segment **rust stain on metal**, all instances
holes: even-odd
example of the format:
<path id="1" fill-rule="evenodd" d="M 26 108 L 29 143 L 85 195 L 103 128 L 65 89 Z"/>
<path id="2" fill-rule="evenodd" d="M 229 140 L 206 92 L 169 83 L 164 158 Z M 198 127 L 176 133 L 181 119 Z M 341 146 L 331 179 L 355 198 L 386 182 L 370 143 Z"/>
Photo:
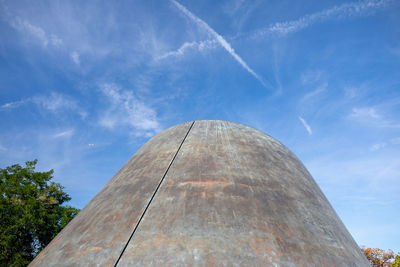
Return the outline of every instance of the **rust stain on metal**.
<path id="1" fill-rule="evenodd" d="M 233 185 L 233 183 L 232 182 L 228 182 L 216 181 L 209 180 L 207 181 L 190 181 L 179 183 L 178 187 L 179 186 L 183 186 L 187 185 L 194 186 L 205 186 L 210 187 L 219 186 L 223 187 L 231 185 Z"/>
<path id="2" fill-rule="evenodd" d="M 85 254 L 86 254 L 91 251 L 95 251 L 103 249 L 102 247 L 89 247 L 84 249 L 83 249 L 78 252 L 78 254 L 82 255 Z"/>
<path id="3" fill-rule="evenodd" d="M 33 262 L 33 266 L 63 266 L 80 265 L 107 266 L 111 263 L 119 266 L 369 266 L 367 261 L 315 182 L 303 165 L 286 147 L 271 137 L 250 127 L 225 121 L 196 121 L 192 128 L 190 123 L 182 124 L 167 130 L 150 140 L 117 174 L 88 205 L 53 241 Z"/>

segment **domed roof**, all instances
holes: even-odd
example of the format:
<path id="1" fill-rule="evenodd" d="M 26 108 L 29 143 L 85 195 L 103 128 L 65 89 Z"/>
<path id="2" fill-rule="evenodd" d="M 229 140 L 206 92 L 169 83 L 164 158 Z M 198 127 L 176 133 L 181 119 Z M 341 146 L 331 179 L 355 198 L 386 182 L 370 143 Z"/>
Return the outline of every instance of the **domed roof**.
<path id="1" fill-rule="evenodd" d="M 368 263 L 355 242 L 305 167 L 288 149 L 275 139 L 253 128 L 232 122 L 210 120 L 183 123 L 168 129 L 154 137 L 139 150 L 92 200 L 34 260 L 30 266 L 184 266 L 188 265 L 215 266 L 368 266 Z"/>

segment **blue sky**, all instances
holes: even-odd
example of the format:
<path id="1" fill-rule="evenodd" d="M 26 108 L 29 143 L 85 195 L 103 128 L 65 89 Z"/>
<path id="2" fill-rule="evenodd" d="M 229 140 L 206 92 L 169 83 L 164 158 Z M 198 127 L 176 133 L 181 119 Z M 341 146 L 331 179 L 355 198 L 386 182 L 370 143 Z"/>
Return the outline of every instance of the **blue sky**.
<path id="1" fill-rule="evenodd" d="M 39 158 L 39 170 L 55 169 L 55 181 L 64 185 L 72 198 L 71 205 L 82 208 L 149 138 L 166 128 L 185 121 L 204 119 L 222 119 L 250 125 L 271 135 L 282 142 L 299 157 L 311 173 L 359 245 L 400 251 L 400 13 L 400 2 L 392 0 L 340 1 L 263 1 L 259 0 L 209 1 L 37 1 L 2 1 L 0 9 L 0 167 Z"/>

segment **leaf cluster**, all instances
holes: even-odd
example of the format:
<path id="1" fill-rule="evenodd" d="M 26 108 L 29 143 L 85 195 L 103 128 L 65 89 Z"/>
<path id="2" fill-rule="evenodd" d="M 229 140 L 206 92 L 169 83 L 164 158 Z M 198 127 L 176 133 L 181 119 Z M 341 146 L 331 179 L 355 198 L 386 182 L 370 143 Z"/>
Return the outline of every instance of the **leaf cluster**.
<path id="1" fill-rule="evenodd" d="M 400 267 L 400 252 L 395 258 L 395 260 L 392 266 L 390 267 Z"/>
<path id="2" fill-rule="evenodd" d="M 384 267 L 388 266 L 393 267 L 400 267 L 400 254 L 397 255 L 391 250 L 390 249 L 386 251 L 382 249 L 376 248 L 368 248 L 362 247 L 361 249 L 367 259 L 373 267 Z"/>
<path id="3" fill-rule="evenodd" d="M 67 193 L 63 192 L 64 187 L 57 183 L 50 181 L 53 177 L 53 170 L 46 172 L 36 172 L 35 167 L 37 160 L 26 162 L 26 166 L 22 167 L 18 164 L 10 166 L 0 170 L 0 266 L 26 266 L 57 234 L 80 210 L 62 204 L 71 199 Z"/>

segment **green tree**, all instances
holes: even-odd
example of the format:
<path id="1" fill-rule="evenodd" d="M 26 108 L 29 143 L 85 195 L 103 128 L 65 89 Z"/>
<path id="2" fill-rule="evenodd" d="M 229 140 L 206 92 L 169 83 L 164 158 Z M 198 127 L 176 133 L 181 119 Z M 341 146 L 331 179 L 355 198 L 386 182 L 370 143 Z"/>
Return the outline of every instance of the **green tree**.
<path id="1" fill-rule="evenodd" d="M 39 172 L 35 171 L 35 167 L 37 160 L 27 162 L 24 168 L 17 164 L 5 168 L 0 170 L 0 266 L 26 266 L 57 234 L 80 210 L 62 204 L 71 199 L 67 193 L 63 192 L 64 187 L 57 183 L 50 181 L 53 177 L 53 170 L 46 172 Z"/>
<path id="2" fill-rule="evenodd" d="M 392 267 L 400 267 L 400 252 L 395 258 L 395 262 L 393 263 Z"/>

